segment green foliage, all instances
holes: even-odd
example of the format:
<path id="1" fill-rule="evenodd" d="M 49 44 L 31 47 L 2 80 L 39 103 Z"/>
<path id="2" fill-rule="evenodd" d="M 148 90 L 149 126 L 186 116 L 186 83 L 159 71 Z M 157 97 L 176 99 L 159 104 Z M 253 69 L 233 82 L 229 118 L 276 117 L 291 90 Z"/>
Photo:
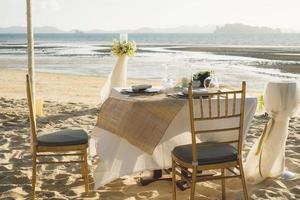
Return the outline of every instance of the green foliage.
<path id="1" fill-rule="evenodd" d="M 201 86 L 199 87 L 204 87 L 204 80 L 208 77 L 209 77 L 213 74 L 215 73 L 211 70 L 212 71 L 203 71 L 197 72 L 197 73 L 193 75 L 193 80 L 195 81 L 199 81 L 201 82 Z"/>

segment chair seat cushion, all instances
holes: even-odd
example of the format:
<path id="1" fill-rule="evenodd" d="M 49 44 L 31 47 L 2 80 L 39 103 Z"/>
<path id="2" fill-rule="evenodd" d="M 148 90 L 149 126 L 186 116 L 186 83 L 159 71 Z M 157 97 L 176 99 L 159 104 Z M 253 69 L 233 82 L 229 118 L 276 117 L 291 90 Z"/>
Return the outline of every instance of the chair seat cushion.
<path id="1" fill-rule="evenodd" d="M 201 143 L 197 144 L 198 165 L 202 165 L 215 164 L 224 162 L 228 162 L 237 160 L 237 149 L 232 146 L 228 144 L 217 143 L 209 142 L 203 142 L 205 143 Z M 189 144 L 187 145 L 176 146 L 171 153 L 181 160 L 190 163 L 192 163 L 192 146 L 193 145 Z"/>
<path id="2" fill-rule="evenodd" d="M 76 145 L 87 144 L 88 142 L 88 134 L 83 130 L 76 130 L 66 129 L 68 130 L 57 131 L 57 132 L 41 135 L 37 137 L 37 142 L 38 146 L 65 146 Z"/>

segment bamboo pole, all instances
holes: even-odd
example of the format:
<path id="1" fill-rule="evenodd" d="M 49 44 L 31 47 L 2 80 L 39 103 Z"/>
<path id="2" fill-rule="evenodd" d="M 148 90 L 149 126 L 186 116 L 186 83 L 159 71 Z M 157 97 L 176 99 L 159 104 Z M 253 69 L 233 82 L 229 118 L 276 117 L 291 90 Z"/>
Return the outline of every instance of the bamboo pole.
<path id="1" fill-rule="evenodd" d="M 34 107 L 35 109 L 35 72 L 34 53 L 34 41 L 33 36 L 32 17 L 32 4 L 31 0 L 26 0 L 27 12 L 27 45 L 28 63 L 28 71 L 29 77 L 32 87 L 32 98 Z"/>

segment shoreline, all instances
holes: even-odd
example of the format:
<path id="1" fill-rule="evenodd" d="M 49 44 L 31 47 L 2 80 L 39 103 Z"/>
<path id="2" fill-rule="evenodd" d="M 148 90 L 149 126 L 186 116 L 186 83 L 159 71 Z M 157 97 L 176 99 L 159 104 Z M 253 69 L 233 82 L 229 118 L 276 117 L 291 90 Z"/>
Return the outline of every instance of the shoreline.
<path id="1" fill-rule="evenodd" d="M 172 54 L 180 52 L 203 53 L 224 56 L 259 59 L 247 64 L 251 67 L 254 67 L 262 69 L 277 69 L 284 73 L 300 74 L 300 46 L 282 46 L 234 45 L 209 45 L 189 44 L 185 45 L 181 44 L 177 45 L 178 44 L 142 44 L 138 46 L 138 51 L 137 58 L 142 59 L 145 55 L 147 58 L 147 53 L 152 53 L 153 55 L 157 55 L 161 53 L 168 53 Z M 97 52 L 101 54 L 58 56 L 60 55 L 46 55 L 36 52 L 36 65 L 40 65 L 41 69 L 45 69 L 52 73 L 56 70 L 59 70 L 56 72 L 61 72 L 59 66 L 66 66 L 67 69 L 73 66 L 87 66 L 92 68 L 92 71 L 95 66 L 105 66 L 102 70 L 98 71 L 97 74 L 106 74 L 115 61 L 115 59 L 110 56 L 108 45 L 95 45 L 100 48 L 92 51 Z M 0 66 L 17 69 L 26 67 L 27 59 L 26 55 L 0 55 Z M 74 73 L 67 72 L 70 74 L 77 74 L 84 73 L 84 71 L 76 71 L 75 69 Z M 99 47 L 106 47 L 102 49 Z M 52 65 L 53 67 L 51 72 Z"/>

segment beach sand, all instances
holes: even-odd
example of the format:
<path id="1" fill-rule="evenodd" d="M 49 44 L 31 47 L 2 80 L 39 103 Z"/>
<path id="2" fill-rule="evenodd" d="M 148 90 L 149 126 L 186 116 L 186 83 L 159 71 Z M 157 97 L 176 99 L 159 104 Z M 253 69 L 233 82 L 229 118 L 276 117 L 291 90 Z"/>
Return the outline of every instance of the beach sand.
<path id="1" fill-rule="evenodd" d="M 61 102 L 72 102 L 74 103 L 79 102 L 86 103 L 91 105 L 95 105 L 99 104 L 100 95 L 101 87 L 105 81 L 105 77 L 99 76 L 84 76 L 78 75 L 60 74 L 37 72 L 36 75 L 36 96 L 41 97 L 45 100 Z M 21 70 L 0 69 L 0 97 L 4 97 L 11 98 L 15 99 L 26 98 L 26 83 L 25 76 L 28 71 Z M 157 85 L 160 83 L 152 80 L 136 79 L 128 80 L 128 85 L 148 83 L 148 84 Z"/>
<path id="2" fill-rule="evenodd" d="M 31 186 L 31 162 L 29 128 L 27 102 L 25 98 L 25 71 L 0 69 L 0 76 L 0 199 L 25 199 L 30 198 Z M 37 96 L 44 98 L 44 116 L 38 118 L 38 132 L 47 132 L 68 128 L 83 128 L 89 132 L 94 128 L 97 118 L 100 88 L 104 81 L 104 77 L 67 75 L 44 73 L 37 73 Z M 97 199 L 112 200 L 157 199 L 164 200 L 171 199 L 172 193 L 172 182 L 164 181 L 155 182 L 147 186 L 141 186 L 137 184 L 138 175 L 129 175 L 116 180 L 92 192 L 89 197 L 83 196 L 84 185 L 79 166 L 74 164 L 66 165 L 43 165 L 38 168 L 37 195 L 38 199 Z M 278 179 L 269 179 L 258 185 L 254 186 L 249 185 L 249 193 L 252 199 L 300 199 L 300 178 L 288 182 Z M 286 166 L 292 171 L 300 174 L 300 118 L 291 118 L 289 129 L 290 133 L 288 138 L 286 150 Z M 220 199 L 220 181 L 197 183 L 196 199 Z M 261 134 L 267 119 L 263 114 L 256 114 L 248 134 L 244 153 L 247 154 L 254 142 Z M 227 199 L 241 199 L 241 185 L 239 179 L 227 181 Z M 178 191 L 178 199 L 188 199 L 189 190 L 184 191 Z M 93 186 L 93 171 L 95 166 L 91 160 L 90 173 L 91 188 Z M 145 83 L 149 80 L 129 80 L 129 84 Z M 153 84 L 157 83 L 149 81 Z"/>

